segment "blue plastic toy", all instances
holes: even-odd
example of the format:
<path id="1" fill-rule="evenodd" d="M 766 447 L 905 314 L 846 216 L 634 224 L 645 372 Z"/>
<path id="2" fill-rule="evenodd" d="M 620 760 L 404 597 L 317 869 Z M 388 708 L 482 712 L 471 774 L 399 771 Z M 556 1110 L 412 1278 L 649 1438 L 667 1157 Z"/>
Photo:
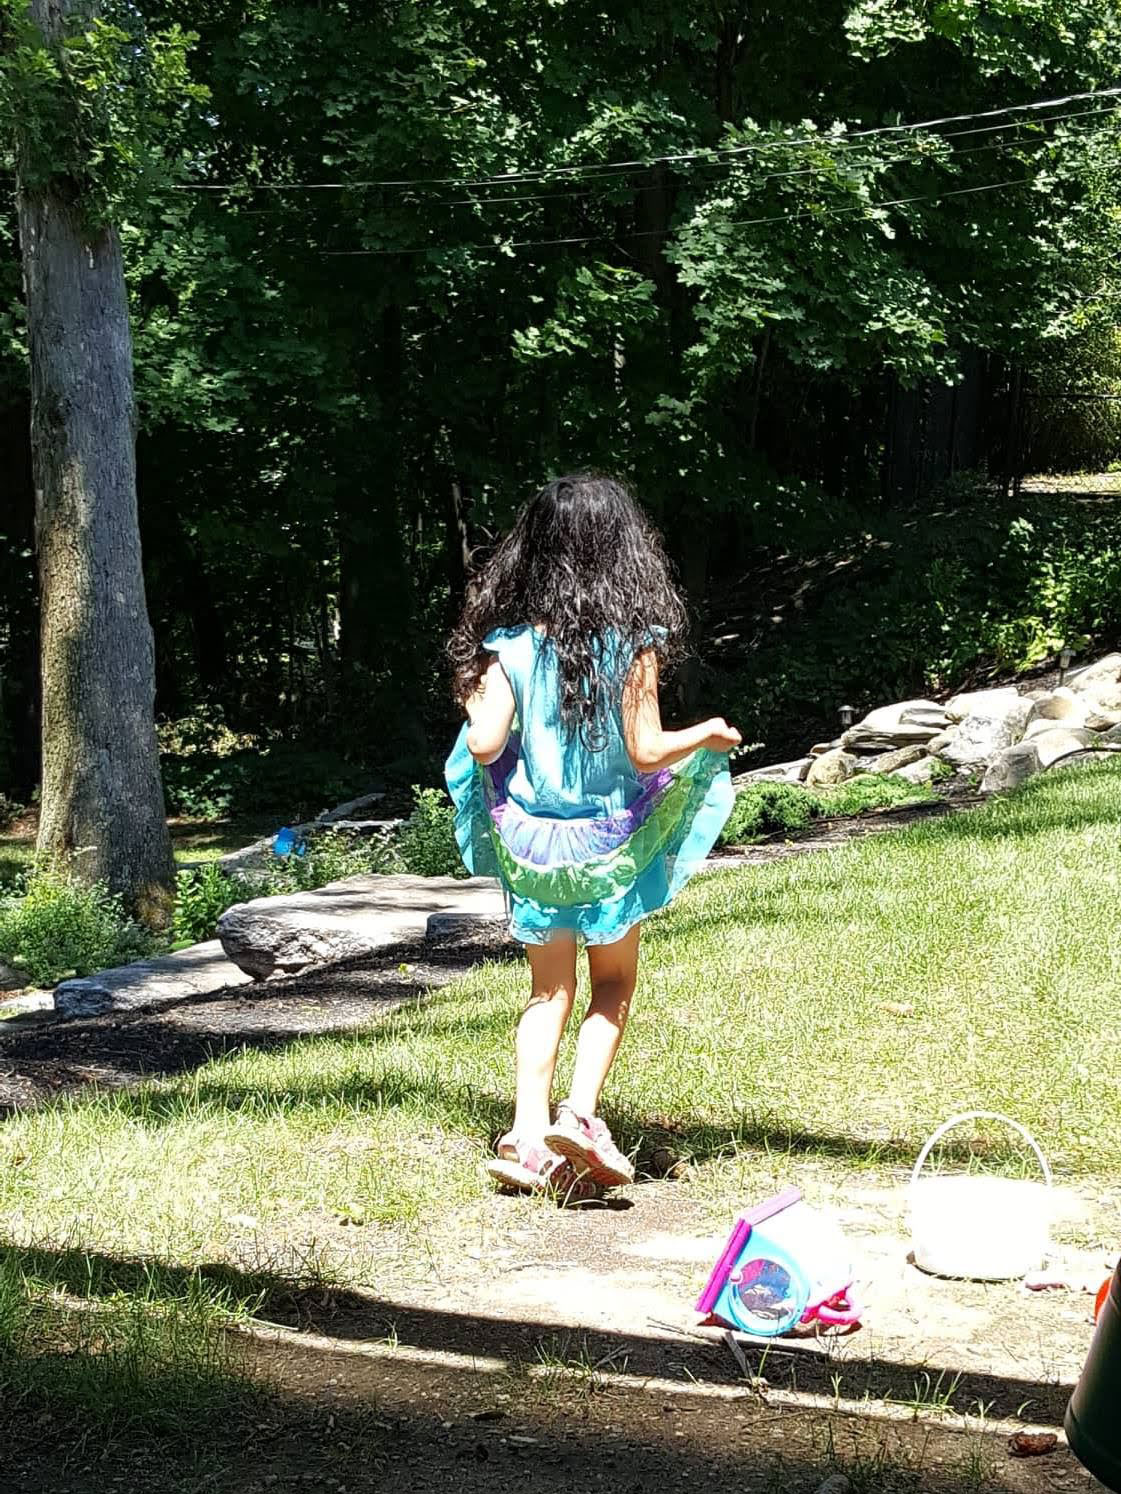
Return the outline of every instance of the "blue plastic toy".
<path id="1" fill-rule="evenodd" d="M 802 1325 L 858 1326 L 861 1314 L 854 1297 L 851 1265 L 844 1258 L 844 1239 L 804 1203 L 799 1189 L 789 1188 L 738 1219 L 727 1244 L 697 1304 L 697 1312 L 754 1336 L 775 1338 Z"/>
<path id="2" fill-rule="evenodd" d="M 293 829 L 286 827 L 280 830 L 275 837 L 272 846 L 272 852 L 280 858 L 292 854 L 299 856 L 305 855 L 306 850 L 306 844 L 303 839 L 298 837 Z"/>

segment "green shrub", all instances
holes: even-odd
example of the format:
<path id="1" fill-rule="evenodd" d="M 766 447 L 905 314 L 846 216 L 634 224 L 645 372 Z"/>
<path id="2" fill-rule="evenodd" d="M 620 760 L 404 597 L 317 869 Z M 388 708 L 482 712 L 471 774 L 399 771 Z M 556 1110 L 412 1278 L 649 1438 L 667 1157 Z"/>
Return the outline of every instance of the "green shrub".
<path id="1" fill-rule="evenodd" d="M 936 797 L 926 785 L 909 783 L 905 780 L 882 774 L 862 774 L 834 787 L 823 788 L 817 792 L 822 813 L 837 816 L 854 816 L 877 809 L 893 807 L 904 803 L 929 802 Z"/>
<path id="2" fill-rule="evenodd" d="M 402 870 L 415 875 L 464 877 L 468 875 L 462 861 L 454 833 L 454 809 L 446 793 L 438 789 L 423 789 L 414 785 L 414 810 L 399 830 L 395 845 L 396 856 Z"/>
<path id="3" fill-rule="evenodd" d="M 404 872 L 422 876 L 466 876 L 454 834 L 454 810 L 443 790 L 414 788 L 414 810 L 399 828 L 381 834 L 361 835 L 335 828 L 308 835 L 304 852 L 280 857 L 253 879 L 254 885 L 247 890 L 244 879 L 228 888 L 228 879 L 217 869 L 206 868 L 186 885 L 190 911 L 185 911 L 184 930 L 201 939 L 213 936 L 209 932 L 227 905 L 246 897 L 308 891 L 354 875 Z"/>
<path id="4" fill-rule="evenodd" d="M 212 862 L 204 866 L 185 870 L 178 874 L 172 938 L 176 947 L 214 939 L 218 920 L 227 908 L 253 895 L 244 882 L 225 873 L 218 863 Z"/>
<path id="5" fill-rule="evenodd" d="M 720 837 L 720 845 L 735 845 L 748 844 L 770 834 L 804 829 L 821 810 L 820 801 L 813 793 L 797 785 L 773 782 L 751 783 L 737 794 L 732 812 Z"/>
<path id="6" fill-rule="evenodd" d="M 156 946 L 152 936 L 126 916 L 120 899 L 110 893 L 103 884 L 84 885 L 63 869 L 43 867 L 33 872 L 15 894 L 0 900 L 0 957 L 26 975 L 29 983 L 47 988 L 70 976 L 82 976 L 151 954 Z"/>
<path id="7" fill-rule="evenodd" d="M 267 887 L 262 890 L 272 893 L 313 890 L 349 876 L 390 872 L 399 869 L 391 836 L 384 835 L 360 836 L 340 830 L 328 830 L 311 837 L 303 854 L 292 854 L 278 859 L 266 874 Z"/>
<path id="8" fill-rule="evenodd" d="M 818 816 L 855 816 L 877 809 L 908 803 L 933 801 L 935 794 L 927 785 L 915 785 L 889 775 L 863 774 L 835 787 L 810 790 L 795 784 L 767 782 L 749 784 L 737 794 L 735 805 L 718 843 L 722 845 L 743 845 L 757 841 L 768 835 L 802 831 Z"/>

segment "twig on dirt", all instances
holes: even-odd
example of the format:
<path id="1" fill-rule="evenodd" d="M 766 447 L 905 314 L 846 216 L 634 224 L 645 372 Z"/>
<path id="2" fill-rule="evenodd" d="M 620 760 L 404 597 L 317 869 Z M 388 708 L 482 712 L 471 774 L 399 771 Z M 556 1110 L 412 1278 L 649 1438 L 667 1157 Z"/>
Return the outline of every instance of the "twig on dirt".
<path id="1" fill-rule="evenodd" d="M 750 1374 L 750 1369 L 744 1352 L 731 1331 L 723 1333 L 723 1339 L 730 1350 L 737 1364 L 742 1375 L 747 1379 Z"/>
<path id="2" fill-rule="evenodd" d="M 679 1325 L 672 1324 L 651 1318 L 647 1318 L 647 1327 L 666 1332 L 671 1332 L 677 1336 L 689 1338 L 710 1344 L 711 1340 L 709 1336 L 694 1329 L 685 1328 Z"/>

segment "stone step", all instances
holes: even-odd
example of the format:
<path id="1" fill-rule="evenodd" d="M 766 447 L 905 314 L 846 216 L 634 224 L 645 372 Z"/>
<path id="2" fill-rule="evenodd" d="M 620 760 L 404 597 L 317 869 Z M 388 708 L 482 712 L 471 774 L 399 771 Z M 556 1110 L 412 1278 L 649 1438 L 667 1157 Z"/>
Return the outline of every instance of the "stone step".
<path id="1" fill-rule="evenodd" d="M 85 977 L 63 981 L 54 991 L 55 1012 L 67 1017 L 87 1017 L 110 1011 L 127 1011 L 145 1007 L 164 1005 L 248 982 L 249 977 L 227 959 L 219 941 L 213 940 L 167 955 L 140 961 Z"/>
<path id="2" fill-rule="evenodd" d="M 394 944 L 415 942 L 426 937 L 431 915 L 451 913 L 492 918 L 504 916 L 504 902 L 498 883 L 491 879 L 368 874 L 347 878 L 312 891 L 254 899 L 229 908 L 219 921 L 218 936 L 229 959 L 256 981 L 280 974 L 291 974 L 317 964 L 364 955 Z"/>

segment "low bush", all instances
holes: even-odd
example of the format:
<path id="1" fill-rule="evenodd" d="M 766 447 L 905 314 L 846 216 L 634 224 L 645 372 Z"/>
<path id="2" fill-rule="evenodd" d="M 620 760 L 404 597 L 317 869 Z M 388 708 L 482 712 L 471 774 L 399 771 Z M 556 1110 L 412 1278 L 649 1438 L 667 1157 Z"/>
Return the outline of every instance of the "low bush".
<path id="1" fill-rule="evenodd" d="M 172 936 L 175 948 L 205 941 L 215 938 L 218 920 L 228 908 L 254 894 L 244 880 L 228 875 L 216 861 L 204 866 L 186 869 L 178 874 Z"/>
<path id="2" fill-rule="evenodd" d="M 328 830 L 311 837 L 302 853 L 294 852 L 276 859 L 275 863 L 264 875 L 264 884 L 257 895 L 313 890 L 346 877 L 362 874 L 383 873 L 399 870 L 392 835 L 359 836 L 342 830 Z"/>
<path id="3" fill-rule="evenodd" d="M 454 835 L 454 811 L 448 796 L 441 789 L 413 787 L 413 811 L 399 827 L 384 834 L 360 836 L 341 830 L 328 830 L 311 836 L 303 853 L 280 858 L 267 876 L 269 891 L 309 890 L 355 874 L 396 872 L 424 876 L 467 876 Z"/>
<path id="4" fill-rule="evenodd" d="M 442 790 L 414 788 L 414 809 L 399 831 L 395 843 L 395 851 L 401 870 L 415 875 L 464 877 L 468 875 L 461 858 L 454 833 L 455 815 L 450 799 Z"/>
<path id="5" fill-rule="evenodd" d="M 909 783 L 905 780 L 882 774 L 863 774 L 850 779 L 838 786 L 817 790 L 822 813 L 835 816 L 852 816 L 878 809 L 894 807 L 904 803 L 929 802 L 936 797 L 926 785 Z"/>
<path id="6" fill-rule="evenodd" d="M 811 792 L 797 785 L 782 783 L 760 782 L 748 785 L 737 794 L 733 809 L 720 838 L 721 845 L 748 844 L 770 834 L 801 830 L 807 827 L 812 819 L 822 812 L 819 799 Z"/>
<path id="7" fill-rule="evenodd" d="M 834 787 L 811 790 L 799 785 L 774 782 L 751 783 L 738 793 L 732 812 L 719 840 L 720 845 L 748 845 L 769 835 L 802 831 L 818 816 L 852 816 L 905 803 L 928 802 L 937 797 L 927 785 L 915 785 L 889 775 L 862 774 Z"/>
<path id="8" fill-rule="evenodd" d="M 47 988 L 68 977 L 84 975 L 146 956 L 157 947 L 154 937 L 127 916 L 120 900 L 101 884 L 85 885 L 63 868 L 38 867 L 8 896 L 0 900 L 0 958 L 27 976 L 28 983 Z"/>
<path id="9" fill-rule="evenodd" d="M 176 947 L 213 938 L 221 915 L 233 904 L 253 897 L 309 891 L 353 875 L 403 872 L 424 876 L 466 876 L 454 835 L 454 810 L 442 790 L 414 788 L 414 809 L 406 821 L 396 830 L 374 835 L 359 835 L 344 830 L 330 829 L 310 835 L 301 850 L 278 857 L 258 871 L 232 877 L 217 862 L 184 871 L 178 876 L 173 938 Z"/>

